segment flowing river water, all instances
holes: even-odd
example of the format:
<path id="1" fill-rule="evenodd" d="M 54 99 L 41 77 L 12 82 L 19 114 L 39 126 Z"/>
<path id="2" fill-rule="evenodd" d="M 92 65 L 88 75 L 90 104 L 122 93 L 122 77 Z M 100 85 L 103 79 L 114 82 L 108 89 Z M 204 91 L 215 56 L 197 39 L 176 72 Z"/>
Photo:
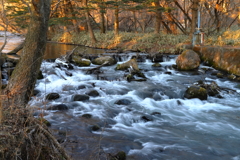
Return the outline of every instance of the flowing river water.
<path id="1" fill-rule="evenodd" d="M 225 78 L 220 79 L 211 74 L 216 70 L 213 68 L 201 65 L 198 71 L 185 72 L 176 70 L 172 68 L 177 56 L 166 56 L 160 67 L 152 67 L 153 62 L 148 59 L 138 63 L 139 67 L 147 78 L 147 81 L 139 82 L 135 81 L 129 82 L 124 78 L 126 71 L 119 71 L 115 70 L 116 65 L 103 67 L 100 70 L 99 74 L 86 74 L 86 70 L 97 66 L 92 64 L 90 67 L 80 67 L 74 66 L 74 69 L 68 70 L 73 76 L 68 76 L 65 70 L 59 69 L 54 61 L 44 60 L 41 67 L 43 73 L 44 79 L 38 80 L 35 89 L 39 91 L 32 99 L 29 103 L 29 108 L 34 108 L 36 117 L 40 112 L 51 124 L 51 128 L 54 134 L 62 144 L 72 158 L 78 160 L 84 160 L 107 159 L 110 155 L 114 155 L 120 151 L 124 151 L 127 155 L 127 159 L 132 160 L 217 160 L 240 160 L 240 88 L 239 83 L 231 81 Z M 183 95 L 187 87 L 200 80 L 206 83 L 216 82 L 220 87 L 232 89 L 220 91 L 222 98 L 208 96 L 208 100 L 190 99 L 184 99 Z M 99 96 L 90 96 L 88 101 L 73 101 L 72 96 L 78 94 L 85 94 L 92 90 L 98 91 Z M 65 111 L 51 111 L 45 109 L 56 104 L 65 104 L 69 109 Z M 48 48 L 46 53 L 50 55 L 61 52 L 56 50 L 64 46 L 70 48 L 65 48 L 66 51 L 75 47 L 61 44 L 51 44 L 58 46 L 53 50 Z M 60 98 L 52 101 L 45 100 L 46 94 L 53 93 L 60 93 Z M 135 53 L 129 53 L 127 54 L 122 54 L 118 64 L 128 61 Z M 117 104 L 117 100 L 124 100 L 131 103 L 121 104 Z M 102 50 L 96 50 L 100 54 L 105 52 Z M 92 129 L 97 126 L 101 128 L 98 130 Z M 56 58 L 56 55 L 53 56 L 48 58 Z"/>

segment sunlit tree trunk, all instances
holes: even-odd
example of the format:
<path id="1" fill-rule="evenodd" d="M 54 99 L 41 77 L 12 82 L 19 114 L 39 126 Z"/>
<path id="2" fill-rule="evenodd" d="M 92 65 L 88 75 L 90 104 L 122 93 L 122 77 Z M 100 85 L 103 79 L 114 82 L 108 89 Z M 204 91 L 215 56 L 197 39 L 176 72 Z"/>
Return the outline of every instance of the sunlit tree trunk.
<path id="1" fill-rule="evenodd" d="M 114 24 L 114 29 L 115 35 L 118 35 L 119 33 L 119 7 L 117 4 L 115 7 L 114 13 L 115 17 Z"/>
<path id="2" fill-rule="evenodd" d="M 28 32 L 26 36 L 25 44 L 21 56 L 21 58 L 12 75 L 5 91 L 9 98 L 11 98 L 13 103 L 19 105 L 19 107 L 24 107 L 30 99 L 33 89 L 34 89 L 39 70 L 41 65 L 45 49 L 46 42 L 47 38 L 48 23 L 50 10 L 50 0 L 32 0 L 32 13 L 31 22 L 29 26 Z"/>

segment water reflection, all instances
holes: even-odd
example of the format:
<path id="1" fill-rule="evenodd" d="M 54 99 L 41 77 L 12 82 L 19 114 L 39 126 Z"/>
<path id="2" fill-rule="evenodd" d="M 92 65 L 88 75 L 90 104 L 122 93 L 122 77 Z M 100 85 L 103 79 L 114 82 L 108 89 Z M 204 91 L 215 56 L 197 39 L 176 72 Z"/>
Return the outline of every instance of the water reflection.
<path id="1" fill-rule="evenodd" d="M 96 54 L 100 54 L 104 52 L 104 50 L 98 49 L 90 48 L 83 46 L 79 46 L 66 44 L 52 43 L 48 42 L 50 43 L 47 43 L 44 59 L 53 59 L 61 56 L 62 55 L 66 54 L 66 52 L 71 51 L 76 47 L 77 47 L 76 51 L 78 51 L 80 53 Z"/>
<path id="2" fill-rule="evenodd" d="M 66 54 L 66 52 L 73 50 L 76 46 L 76 45 L 63 44 L 48 42 L 46 46 L 45 54 L 44 59 L 53 59 L 61 56 L 62 55 Z M 2 52 L 5 53 L 7 53 L 11 51 L 24 41 L 24 38 L 23 38 L 19 36 L 14 36 L 16 35 L 10 36 L 8 35 L 7 39 L 7 43 Z M 75 50 L 81 53 L 96 54 L 100 54 L 104 52 L 104 50 L 98 49 L 90 48 L 83 46 L 78 46 L 79 47 Z M 4 37 L 1 36 L 1 33 L 0 36 L 0 46 L 2 46 L 4 42 Z M 21 54 L 21 50 L 16 54 Z"/>

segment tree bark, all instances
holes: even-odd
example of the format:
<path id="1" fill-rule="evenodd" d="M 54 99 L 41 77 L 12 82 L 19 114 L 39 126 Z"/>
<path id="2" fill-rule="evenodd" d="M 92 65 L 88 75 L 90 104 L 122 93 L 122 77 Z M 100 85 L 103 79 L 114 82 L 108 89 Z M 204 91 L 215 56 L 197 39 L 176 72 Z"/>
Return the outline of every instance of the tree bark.
<path id="1" fill-rule="evenodd" d="M 162 20 L 162 15 L 160 14 L 162 14 L 160 10 L 159 12 L 160 5 L 158 0 L 156 0 L 153 2 L 154 6 L 158 9 L 154 12 L 156 12 L 155 25 L 155 29 L 154 31 L 157 35 L 160 31 L 160 28 Z"/>
<path id="2" fill-rule="evenodd" d="M 189 37 L 190 35 L 190 40 L 192 40 L 193 34 L 195 30 L 197 22 L 198 8 L 199 4 L 199 0 L 193 0 L 192 5 L 192 20 L 191 27 L 191 31 Z"/>
<path id="3" fill-rule="evenodd" d="M 87 0 L 83 0 L 82 2 L 83 2 L 84 7 L 86 7 L 85 11 L 85 15 L 87 23 L 88 31 L 91 38 L 92 44 L 95 44 L 97 41 L 93 32 L 90 21 L 89 15 L 89 11 L 87 5 Z"/>
<path id="4" fill-rule="evenodd" d="M 105 10 L 104 0 L 101 0 L 102 3 L 99 8 L 100 8 L 100 12 L 101 22 L 101 33 L 106 33 L 105 20 L 105 12 L 106 8 Z"/>
<path id="5" fill-rule="evenodd" d="M 115 7 L 114 16 L 115 14 L 114 27 L 115 35 L 118 35 L 119 33 L 119 8 L 117 4 Z"/>
<path id="6" fill-rule="evenodd" d="M 50 0 L 32 0 L 32 12 L 33 14 L 31 18 L 31 22 L 29 26 L 27 35 L 25 40 L 25 44 L 21 56 L 21 58 L 13 73 L 5 90 L 5 92 L 14 104 L 20 107 L 25 107 L 29 100 L 32 94 L 33 89 L 34 89 L 39 70 L 41 65 L 45 49 L 47 38 L 48 23 L 50 11 Z"/>

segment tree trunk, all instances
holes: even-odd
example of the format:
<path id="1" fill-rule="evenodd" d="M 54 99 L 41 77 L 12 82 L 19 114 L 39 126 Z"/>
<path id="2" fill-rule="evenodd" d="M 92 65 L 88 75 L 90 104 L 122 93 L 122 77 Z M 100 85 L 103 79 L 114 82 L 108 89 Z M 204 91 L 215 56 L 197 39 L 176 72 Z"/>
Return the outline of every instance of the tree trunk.
<path id="1" fill-rule="evenodd" d="M 118 5 L 116 5 L 114 13 L 115 17 L 114 26 L 115 35 L 118 35 L 119 33 L 119 9 Z"/>
<path id="2" fill-rule="evenodd" d="M 101 33 L 106 33 L 105 20 L 105 8 L 103 2 L 104 4 L 104 0 L 101 0 L 102 3 L 100 7 L 99 6 L 100 10 L 101 24 Z"/>
<path id="3" fill-rule="evenodd" d="M 160 28 L 162 20 L 162 15 L 160 14 L 162 14 L 160 10 L 159 12 L 160 5 L 158 0 L 155 0 L 153 3 L 157 10 L 156 11 L 155 26 L 155 31 L 154 31 L 157 35 L 160 31 Z"/>
<path id="4" fill-rule="evenodd" d="M 87 23 L 88 31 L 91 38 L 92 44 L 92 45 L 96 43 L 97 41 L 93 32 L 91 25 L 89 16 L 89 12 L 87 4 L 87 0 L 84 0 L 82 1 L 85 8 L 85 15 Z"/>
<path id="5" fill-rule="evenodd" d="M 32 94 L 33 89 L 34 89 L 39 70 L 41 65 L 45 49 L 47 38 L 48 23 L 50 10 L 50 0 L 32 0 L 32 12 L 33 14 L 31 18 L 31 22 L 29 26 L 27 35 L 25 40 L 25 44 L 21 56 L 21 58 L 13 73 L 5 90 L 5 93 L 11 98 L 12 102 L 20 107 L 25 107 L 29 100 Z"/>
<path id="6" fill-rule="evenodd" d="M 192 18 L 191 29 L 190 36 L 190 40 L 192 40 L 193 34 L 195 30 L 197 23 L 198 8 L 199 4 L 199 0 L 193 0 L 192 5 Z"/>
<path id="7" fill-rule="evenodd" d="M 76 19 L 75 18 L 77 17 L 74 11 L 73 6 L 70 0 L 67 0 L 67 8 L 69 8 L 70 12 L 71 15 L 73 19 L 71 20 L 74 27 L 74 31 L 77 33 L 81 32 L 80 31 L 80 28 L 79 27 Z"/>

